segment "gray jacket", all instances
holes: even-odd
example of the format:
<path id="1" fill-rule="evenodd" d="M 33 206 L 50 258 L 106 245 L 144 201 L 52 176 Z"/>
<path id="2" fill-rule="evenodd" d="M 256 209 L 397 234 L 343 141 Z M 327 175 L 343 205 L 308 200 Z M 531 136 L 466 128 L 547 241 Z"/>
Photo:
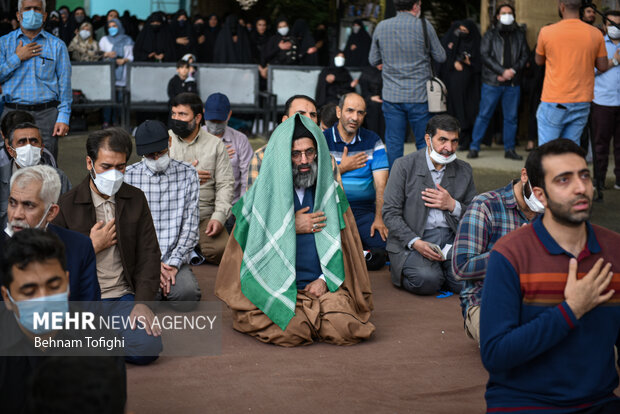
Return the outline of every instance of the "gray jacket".
<path id="1" fill-rule="evenodd" d="M 392 279 L 393 283 L 400 287 L 402 276 L 402 268 L 407 257 L 411 251 L 407 245 L 412 239 L 423 236 L 425 224 L 431 208 L 425 206 L 420 193 L 426 188 L 435 188 L 431 173 L 428 167 L 424 149 L 407 155 L 396 160 L 391 171 L 384 194 L 383 219 L 389 231 L 386 248 L 390 256 Z M 459 159 L 445 166 L 446 170 L 440 185 L 447 190 L 453 198 L 461 203 L 461 217 L 476 194 L 471 165 Z M 452 231 L 456 233 L 460 217 L 455 217 L 447 211 L 443 211 L 445 218 Z"/>
<path id="2" fill-rule="evenodd" d="M 0 166 L 0 231 L 4 231 L 6 227 L 8 219 L 8 200 L 10 193 L 10 181 L 13 171 L 13 165 L 14 161 L 11 160 L 10 162 Z M 59 174 L 61 185 L 61 194 L 63 194 L 71 189 L 71 184 L 67 176 L 62 170 L 55 168 Z"/>

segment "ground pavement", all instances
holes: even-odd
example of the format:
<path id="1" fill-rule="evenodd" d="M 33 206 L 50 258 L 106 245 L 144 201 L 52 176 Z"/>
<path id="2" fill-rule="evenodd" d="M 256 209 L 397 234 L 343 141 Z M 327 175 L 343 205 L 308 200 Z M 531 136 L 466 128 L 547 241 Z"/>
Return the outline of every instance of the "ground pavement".
<path id="1" fill-rule="evenodd" d="M 358 412 L 403 413 L 484 413 L 484 390 L 488 376 L 481 364 L 477 345 L 464 334 L 458 298 L 417 297 L 396 288 L 391 283 L 388 269 L 370 273 L 375 308 L 371 320 L 378 328 L 372 340 L 350 347 L 340 347 L 324 344 L 288 349 L 261 343 L 251 337 L 232 331 L 230 313 L 224 305 L 222 350 L 220 355 L 205 357 L 162 357 L 152 365 L 144 367 L 128 366 L 128 410 L 137 414 L 167 412 L 186 413 L 222 412 L 227 413 L 322 412 L 331 413 Z M 502 147 L 482 150 L 479 158 L 472 161 L 476 187 L 480 192 L 504 186 L 513 178 L 517 177 L 525 161 L 504 160 Z M 61 139 L 59 164 L 76 186 L 85 176 L 85 134 Z M 605 192 L 605 202 L 596 204 L 592 221 L 620 232 L 620 191 L 611 189 Z M 213 293 L 217 267 L 209 265 L 194 267 L 203 293 L 202 301 L 217 301 Z M 613 181 L 609 174 L 606 186 L 613 188 Z M 405 152 L 413 151 L 413 144 L 407 144 Z M 259 141 L 253 141 L 254 148 L 263 144 Z M 459 158 L 465 159 L 466 152 L 459 152 Z M 134 153 L 132 162 L 140 160 Z"/>

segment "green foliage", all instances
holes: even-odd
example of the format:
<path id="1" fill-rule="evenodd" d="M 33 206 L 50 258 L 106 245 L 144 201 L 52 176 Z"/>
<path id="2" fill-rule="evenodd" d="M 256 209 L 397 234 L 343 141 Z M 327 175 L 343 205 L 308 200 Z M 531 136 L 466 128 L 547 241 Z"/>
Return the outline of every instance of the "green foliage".
<path id="1" fill-rule="evenodd" d="M 291 24 L 298 18 L 306 19 L 312 31 L 319 23 L 325 23 L 329 21 L 330 7 L 330 0 L 264 0 L 259 3 L 265 14 L 273 23 L 281 15 L 286 16 Z"/>
<path id="2" fill-rule="evenodd" d="M 448 30 L 453 22 L 457 20 L 470 19 L 478 23 L 480 14 L 480 0 L 422 0 L 422 9 L 423 13 L 430 12 L 431 14 L 435 29 L 440 37 Z"/>

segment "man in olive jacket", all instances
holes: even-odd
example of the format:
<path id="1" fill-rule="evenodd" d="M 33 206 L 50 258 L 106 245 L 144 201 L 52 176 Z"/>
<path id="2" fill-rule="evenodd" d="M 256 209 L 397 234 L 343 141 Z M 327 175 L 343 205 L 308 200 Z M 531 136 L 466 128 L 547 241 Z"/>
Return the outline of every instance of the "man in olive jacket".
<path id="1" fill-rule="evenodd" d="M 114 302 L 113 308 L 131 319 L 146 320 L 145 329 L 125 330 L 120 332 L 125 338 L 126 361 L 137 364 L 148 364 L 157 358 L 162 346 L 159 329 L 151 329 L 149 323 L 153 321 L 153 312 L 143 303 L 133 303 L 137 301 L 154 301 L 159 287 L 160 263 L 160 251 L 156 233 L 146 198 L 141 190 L 123 182 L 123 176 L 132 148 L 131 138 L 128 133 L 117 127 L 90 133 L 86 145 L 87 154 L 86 163 L 89 174 L 79 185 L 62 196 L 59 201 L 60 211 L 53 224 L 76 231 L 90 237 L 96 254 L 97 270 L 102 300 Z"/>

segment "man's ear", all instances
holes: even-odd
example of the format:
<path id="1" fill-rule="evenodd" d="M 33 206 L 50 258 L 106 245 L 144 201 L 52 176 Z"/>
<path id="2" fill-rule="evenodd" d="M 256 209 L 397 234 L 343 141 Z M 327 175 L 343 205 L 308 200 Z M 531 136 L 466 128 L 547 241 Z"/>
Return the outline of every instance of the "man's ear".
<path id="1" fill-rule="evenodd" d="M 426 142 L 427 147 L 430 149 L 431 145 L 431 141 L 432 137 L 428 134 L 425 134 L 424 138 Z"/>
<path id="2" fill-rule="evenodd" d="M 230 119 L 232 114 L 232 110 L 230 110 L 228 116 L 226 120 L 228 122 Z"/>
<path id="3" fill-rule="evenodd" d="M 14 311 L 16 311 L 15 307 L 8 297 L 8 290 L 5 286 L 1 286 L 0 288 L 0 292 L 2 296 L 4 303 L 5 307 L 10 311 L 16 312 Z"/>
<path id="4" fill-rule="evenodd" d="M 59 205 L 54 203 L 51 206 L 47 216 L 46 221 L 48 223 L 52 222 L 59 213 L 60 212 L 60 208 Z"/>
<path id="5" fill-rule="evenodd" d="M 6 144 L 4 144 L 7 151 L 12 158 L 16 158 L 16 152 L 12 147 L 10 144 L 8 139 L 5 139 L 4 142 Z"/>
<path id="6" fill-rule="evenodd" d="M 527 175 L 527 171 L 526 168 L 522 168 L 521 171 L 521 173 L 520 180 L 523 185 L 525 185 L 529 179 Z"/>
<path id="7" fill-rule="evenodd" d="M 338 106 L 336 106 L 336 115 L 338 119 L 340 119 L 342 115 L 342 109 Z"/>
<path id="8" fill-rule="evenodd" d="M 545 192 L 541 187 L 534 187 L 533 186 L 532 191 L 536 198 L 547 208 L 547 200 Z"/>
<path id="9" fill-rule="evenodd" d="M 90 157 L 88 156 L 87 155 L 85 159 L 86 163 L 86 167 L 88 171 L 89 170 L 94 169 L 94 166 L 92 161 Z"/>

